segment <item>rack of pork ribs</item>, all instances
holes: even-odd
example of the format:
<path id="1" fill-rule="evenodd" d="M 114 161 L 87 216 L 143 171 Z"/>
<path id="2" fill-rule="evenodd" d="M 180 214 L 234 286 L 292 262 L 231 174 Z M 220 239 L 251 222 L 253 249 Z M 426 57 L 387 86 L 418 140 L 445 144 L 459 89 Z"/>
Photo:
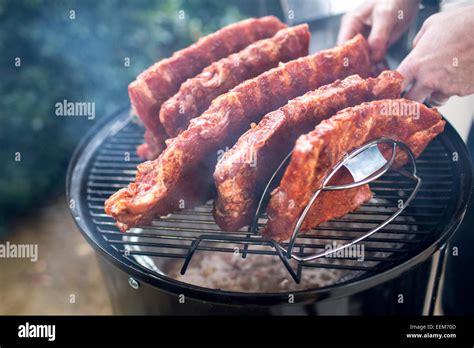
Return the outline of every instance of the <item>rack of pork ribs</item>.
<path id="1" fill-rule="evenodd" d="M 373 197 L 368 182 L 342 190 L 323 190 L 315 202 L 308 206 L 315 192 L 324 189 L 329 175 L 333 186 L 351 183 L 353 179 L 347 171 L 334 172 L 334 168 L 349 154 L 378 139 L 387 139 L 404 147 L 405 151 L 385 143 L 377 144 L 387 160 L 392 156 L 393 168 L 399 168 L 419 156 L 433 138 L 444 131 L 444 122 L 437 110 L 400 97 L 403 77 L 395 71 L 385 70 L 378 74 L 370 57 L 368 44 L 361 34 L 339 46 L 308 55 L 310 33 L 306 24 L 288 27 L 274 17 L 250 19 L 225 27 L 146 69 L 129 87 L 132 108 L 145 127 L 145 143 L 137 149 L 138 155 L 148 160 L 138 165 L 135 181 L 112 195 L 105 203 L 106 213 L 114 218 L 121 231 L 150 223 L 153 218 L 202 204 L 214 198 L 214 219 L 223 231 L 234 231 L 253 224 L 257 212 L 262 213 L 259 203 L 269 181 L 279 169 L 283 174 L 268 196 L 265 213 L 269 219 L 261 233 L 266 240 L 279 243 L 294 237 L 295 225 L 303 232 L 333 218 L 342 217 Z M 401 110 L 417 110 L 413 114 L 398 112 Z M 304 210 L 305 220 L 298 223 Z M 280 168 L 286 157 L 286 167 Z"/>

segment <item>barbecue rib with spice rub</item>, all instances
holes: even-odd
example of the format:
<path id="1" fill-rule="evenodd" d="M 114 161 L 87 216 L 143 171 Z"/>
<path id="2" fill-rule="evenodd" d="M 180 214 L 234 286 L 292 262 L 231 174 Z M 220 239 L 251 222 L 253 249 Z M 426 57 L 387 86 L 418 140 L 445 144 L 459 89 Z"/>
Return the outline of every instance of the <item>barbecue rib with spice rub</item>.
<path id="1" fill-rule="evenodd" d="M 293 98 L 320 86 L 356 73 L 364 77 L 369 75 L 372 65 L 369 59 L 368 43 L 360 34 L 341 46 L 327 50 L 283 64 L 241 84 L 215 99 L 207 111 L 197 118 L 192 119 L 188 128 L 170 141 L 163 153 L 154 161 L 139 165 L 136 181 L 110 197 L 105 204 L 106 213 L 115 218 L 119 227 L 123 231 L 140 223 L 150 222 L 155 215 L 165 215 L 182 208 L 184 201 L 186 208 L 190 208 L 198 201 L 198 197 L 206 196 L 213 186 L 199 185 L 203 178 L 212 177 L 219 151 L 233 145 L 240 135 L 248 129 L 251 123 L 256 122 L 265 114 L 283 105 Z M 191 179 L 195 186 L 190 194 L 183 189 Z M 198 170 L 204 164 L 210 171 Z M 202 190 L 198 195 L 195 190 Z"/>
<path id="2" fill-rule="evenodd" d="M 298 136 L 310 131 L 323 120 L 328 118 L 344 108 L 356 105 L 366 101 L 377 99 L 400 98 L 402 76 L 394 71 L 385 71 L 376 78 L 363 79 L 356 75 L 309 92 L 288 102 L 285 106 L 264 116 L 262 120 L 240 137 L 237 143 L 229 150 L 217 164 L 214 176 L 218 195 L 213 213 L 216 221 L 222 229 L 229 231 L 236 230 L 251 223 L 256 210 L 256 206 L 265 187 L 273 173 L 284 158 L 292 149 Z"/>
<path id="3" fill-rule="evenodd" d="M 175 94 L 183 82 L 199 73 L 206 67 L 218 60 L 238 51 L 259 40 L 271 37 L 278 31 L 287 27 L 274 16 L 249 19 L 229 25 L 211 34 L 200 39 L 190 46 L 174 53 L 170 58 L 161 60 L 144 71 L 129 85 L 128 89 L 132 107 L 137 115 L 141 118 L 147 130 L 151 133 L 147 138 L 153 137 L 154 151 L 160 148 L 155 144 L 159 144 L 164 147 L 164 140 L 167 136 L 159 120 L 159 114 L 162 103 Z M 141 153 L 146 154 L 146 150 L 142 148 Z"/>
<path id="4" fill-rule="evenodd" d="M 188 126 L 190 120 L 205 111 L 216 97 L 228 91 L 240 83 L 256 76 L 276 66 L 281 62 L 286 62 L 307 55 L 310 36 L 307 24 L 303 24 L 281 30 L 271 38 L 259 41 L 250 45 L 239 52 L 222 59 L 212 64 L 195 77 L 189 79 L 181 85 L 179 91 L 162 105 L 160 113 L 160 121 L 170 137 L 175 137 Z"/>
<path id="5" fill-rule="evenodd" d="M 445 123 L 436 109 L 430 109 L 422 104 L 404 99 L 387 99 L 364 103 L 341 111 L 329 119 L 321 122 L 313 131 L 298 138 L 291 159 L 278 188 L 273 191 L 267 210 L 269 220 L 263 232 L 267 237 L 280 241 L 288 239 L 291 235 L 298 219 L 313 193 L 321 187 L 324 180 L 336 163 L 343 159 L 344 155 L 372 140 L 382 137 L 386 137 L 403 142 L 410 147 L 415 156 L 419 156 L 431 140 L 443 131 Z M 300 230 L 305 231 L 327 220 L 327 210 L 320 210 L 320 206 L 326 205 L 325 200 L 337 203 L 346 198 L 344 192 L 348 190 L 329 192 L 321 192 L 307 216 Z M 347 201 L 347 209 L 339 209 L 337 214 L 333 214 L 329 218 L 339 217 L 359 207 L 365 200 L 370 199 L 370 195 L 360 192 Z M 395 164 L 400 167 L 407 161 L 406 153 L 398 152 Z M 390 158 L 390 150 L 385 149 L 382 152 L 386 158 Z"/>

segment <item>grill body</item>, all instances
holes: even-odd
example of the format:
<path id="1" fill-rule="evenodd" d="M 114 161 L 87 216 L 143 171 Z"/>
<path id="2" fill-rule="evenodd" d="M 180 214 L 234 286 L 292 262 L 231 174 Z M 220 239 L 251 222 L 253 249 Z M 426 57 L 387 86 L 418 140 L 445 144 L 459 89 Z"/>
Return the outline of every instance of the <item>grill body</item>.
<path id="1" fill-rule="evenodd" d="M 129 285 L 130 275 L 120 270 L 112 263 L 101 256 L 97 257 L 109 292 L 114 313 L 120 315 L 288 315 L 409 315 L 432 314 L 434 309 L 435 301 L 426 301 L 432 293 L 437 299 L 438 293 L 438 287 L 429 281 L 429 276 L 432 269 L 432 262 L 441 252 L 437 251 L 433 257 L 397 278 L 364 291 L 337 298 L 326 298 L 315 295 L 308 301 L 300 302 L 297 295 L 294 303 L 288 303 L 289 299 L 288 295 L 283 296 L 279 303 L 271 305 L 263 305 L 239 304 L 228 304 L 224 301 L 218 302 L 197 300 L 191 296 L 185 296 L 183 304 L 181 294 L 171 293 L 147 283 L 139 281 L 139 289 L 134 289 Z M 403 295 L 403 302 L 399 302 L 399 295 Z M 183 294 L 188 293 L 187 289 L 181 289 Z"/>
<path id="2" fill-rule="evenodd" d="M 151 227 L 133 229 L 125 234 L 120 233 L 112 220 L 103 213 L 103 202 L 112 193 L 128 184 L 134 177 L 136 164 L 141 161 L 135 156 L 135 146 L 142 142 L 143 131 L 124 111 L 98 125 L 82 142 L 71 161 L 67 181 L 67 191 L 73 217 L 84 236 L 99 253 L 98 259 L 108 286 L 114 310 L 118 314 L 409 314 L 432 313 L 438 290 L 446 245 L 461 222 L 469 199 L 472 173 L 470 160 L 462 140 L 448 123 L 444 133 L 433 142 L 416 162 L 423 184 L 414 200 L 401 216 L 366 241 L 366 262 L 360 263 L 351 260 L 335 263 L 320 260 L 309 263 L 299 270 L 304 273 L 313 270 L 332 270 L 345 273 L 337 282 L 316 288 L 309 286 L 294 290 L 274 292 L 246 292 L 202 287 L 168 276 L 161 268 L 165 259 L 182 262 L 199 236 L 205 234 L 213 237 L 215 241 L 199 244 L 198 253 L 227 254 L 237 251 L 239 255 L 262 256 L 280 262 L 274 250 L 262 247 L 261 238 L 244 230 L 229 234 L 221 231 L 213 222 L 209 204 L 156 220 Z M 334 241 L 344 243 L 384 220 L 400 199 L 405 198 L 410 187 L 408 183 L 395 173 L 390 173 L 371 184 L 376 200 L 363 205 L 358 211 L 335 221 L 322 225 L 311 235 L 303 235 L 296 244 L 302 254 L 313 253 Z M 232 243 L 224 240 L 230 235 L 236 238 Z"/>

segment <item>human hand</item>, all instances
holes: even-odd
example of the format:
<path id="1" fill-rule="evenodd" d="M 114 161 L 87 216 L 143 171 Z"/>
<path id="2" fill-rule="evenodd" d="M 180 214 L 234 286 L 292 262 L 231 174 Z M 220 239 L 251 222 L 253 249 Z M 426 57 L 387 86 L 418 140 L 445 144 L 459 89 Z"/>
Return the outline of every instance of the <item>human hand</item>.
<path id="1" fill-rule="evenodd" d="M 375 62 L 379 62 L 384 58 L 387 48 L 397 40 L 408 28 L 413 18 L 415 18 L 419 8 L 419 0 L 389 0 L 385 1 L 375 0 L 369 0 L 353 11 L 349 12 L 342 17 L 340 29 L 337 42 L 341 44 L 355 36 L 356 34 L 361 33 L 366 36 L 368 35 L 368 42 L 371 49 L 371 54 L 372 58 Z"/>
<path id="2" fill-rule="evenodd" d="M 421 102 L 428 98 L 433 105 L 441 105 L 451 96 L 456 95 L 463 96 L 474 93 L 474 16 L 474 6 L 470 5 L 449 11 L 436 14 L 427 19 L 413 41 L 413 49 L 400 65 L 397 70 L 405 77 L 403 88 L 412 85 L 404 97 Z"/>

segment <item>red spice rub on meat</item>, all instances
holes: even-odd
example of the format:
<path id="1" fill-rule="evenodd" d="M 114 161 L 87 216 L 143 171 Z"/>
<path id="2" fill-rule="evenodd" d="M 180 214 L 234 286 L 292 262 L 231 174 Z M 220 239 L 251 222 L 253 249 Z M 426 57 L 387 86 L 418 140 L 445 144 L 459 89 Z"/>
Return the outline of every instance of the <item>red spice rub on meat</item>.
<path id="1" fill-rule="evenodd" d="M 130 84 L 128 89 L 131 102 L 136 114 L 141 118 L 146 128 L 164 145 L 163 141 L 167 136 L 159 120 L 159 114 L 162 103 L 175 94 L 183 82 L 199 73 L 206 67 L 214 62 L 231 54 L 239 51 L 253 42 L 273 36 L 278 30 L 287 27 L 274 16 L 266 17 L 249 19 L 229 25 L 209 35 L 202 38 L 190 46 L 174 53 L 170 58 L 159 61 L 144 71 Z"/>
<path id="2" fill-rule="evenodd" d="M 145 142 L 137 147 L 136 152 L 138 156 L 144 159 L 150 159 L 148 160 L 154 159 L 161 153 L 165 146 L 164 141 L 166 137 L 165 133 L 162 132 L 162 136 L 157 137 L 152 133 L 148 130 L 145 130 L 144 138 Z"/>
<path id="3" fill-rule="evenodd" d="M 278 188 L 272 192 L 272 197 L 267 209 L 269 220 L 264 231 L 264 235 L 279 241 L 285 240 L 289 238 L 303 209 L 307 204 L 313 192 L 320 188 L 325 178 L 333 166 L 342 159 L 345 154 L 376 138 L 387 137 L 403 142 L 408 145 L 415 155 L 419 156 L 431 140 L 444 130 L 445 123 L 436 109 L 430 109 L 419 103 L 404 99 L 385 99 L 361 104 L 341 111 L 329 119 L 321 122 L 312 132 L 302 136 L 297 140 L 292 157 Z M 349 199 L 347 211 L 342 210 L 335 214 L 331 213 L 332 205 L 316 200 L 301 229 L 306 230 L 333 217 L 341 216 L 356 208 L 365 200 L 363 195 L 358 201 L 354 202 Z M 407 160 L 404 152 L 397 153 L 396 164 L 401 166 Z M 325 192 L 326 198 L 334 194 L 334 192 Z M 338 199 L 331 200 L 337 203 Z M 371 198 L 367 194 L 366 199 Z"/>
<path id="4" fill-rule="evenodd" d="M 242 135 L 234 146 L 224 154 L 223 158 L 218 162 L 214 175 L 218 196 L 215 202 L 214 217 L 221 228 L 229 231 L 236 230 L 251 223 L 262 191 L 273 173 L 284 158 L 292 149 L 298 136 L 310 131 L 320 122 L 347 107 L 359 104 L 366 101 L 375 99 L 398 98 L 401 92 L 402 76 L 395 71 L 385 71 L 376 78 L 372 78 L 365 80 L 356 75 L 345 78 L 289 101 L 286 105 L 268 114 L 255 126 Z"/>
<path id="5" fill-rule="evenodd" d="M 362 36 L 358 35 L 341 46 L 283 64 L 241 84 L 215 99 L 207 111 L 200 116 L 191 120 L 189 127 L 175 138 L 171 139 L 165 151 L 155 161 L 139 166 L 136 181 L 113 195 L 105 203 L 105 212 L 115 218 L 122 230 L 150 220 L 153 216 L 167 214 L 182 208 L 182 201 L 187 209 L 195 203 L 194 197 L 207 196 L 212 186 L 198 184 L 212 178 L 212 173 L 217 160 L 217 155 L 219 151 L 233 145 L 238 137 L 247 130 L 252 122 L 258 122 L 263 115 L 285 104 L 288 100 L 320 86 L 355 73 L 366 76 L 370 73 L 371 66 L 367 42 Z M 184 189 L 187 185 L 193 186 L 191 197 Z M 210 170 L 203 170 L 199 168 L 204 162 Z M 195 190 L 201 190 L 202 194 L 196 194 Z"/>
<path id="6" fill-rule="evenodd" d="M 305 24 L 280 30 L 276 35 L 271 38 L 258 41 L 239 52 L 222 59 L 210 65 L 199 74 L 183 83 L 177 93 L 163 104 L 160 111 L 160 121 L 170 137 L 174 137 L 187 127 L 191 119 L 198 116 L 208 108 L 214 98 L 228 91 L 240 83 L 277 66 L 279 62 L 286 62 L 308 54 L 308 48 L 310 36 L 307 24 Z"/>

